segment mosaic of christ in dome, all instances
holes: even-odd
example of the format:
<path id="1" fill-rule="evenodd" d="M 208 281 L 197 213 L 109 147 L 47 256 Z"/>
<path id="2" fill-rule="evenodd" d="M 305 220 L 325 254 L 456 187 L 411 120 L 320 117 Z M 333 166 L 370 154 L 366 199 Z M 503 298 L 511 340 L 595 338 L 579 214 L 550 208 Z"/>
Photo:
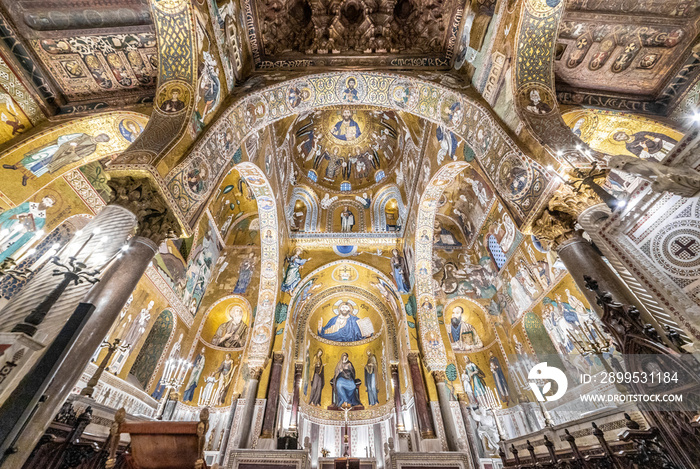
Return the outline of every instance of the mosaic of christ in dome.
<path id="1" fill-rule="evenodd" d="M 405 126 L 394 112 L 375 109 L 348 106 L 317 111 L 300 116 L 293 125 L 295 161 L 301 175 L 310 183 L 331 191 L 352 191 L 365 189 L 386 179 L 394 162 L 399 159 L 403 149 L 399 134 Z"/>

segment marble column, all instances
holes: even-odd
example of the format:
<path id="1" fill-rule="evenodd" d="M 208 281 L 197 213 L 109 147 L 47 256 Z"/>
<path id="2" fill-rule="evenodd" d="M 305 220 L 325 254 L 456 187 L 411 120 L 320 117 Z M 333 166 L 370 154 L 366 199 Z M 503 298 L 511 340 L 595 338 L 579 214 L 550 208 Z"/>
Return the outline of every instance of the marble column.
<path id="1" fill-rule="evenodd" d="M 227 418 L 227 422 L 224 428 L 224 433 L 221 440 L 220 449 L 219 459 L 224 465 L 226 462 L 226 457 L 228 449 L 230 437 L 231 437 L 231 430 L 237 409 L 237 404 L 241 394 L 232 394 L 231 401 L 231 406 Z"/>
<path id="2" fill-rule="evenodd" d="M 94 352 L 107 334 L 157 251 L 157 246 L 178 224 L 148 180 L 137 180 L 129 177 L 111 179 L 110 184 L 117 194 L 111 205 L 105 208 L 109 213 L 128 210 L 136 223 L 128 227 L 130 232 L 136 227 L 136 234 L 113 260 L 100 276 L 100 280 L 87 293 L 81 301 L 94 305 L 95 309 L 87 320 L 83 331 L 72 346 L 64 364 L 56 370 L 52 381 L 45 393 L 45 400 L 38 408 L 19 436 L 15 444 L 17 452 L 8 456 L 2 467 L 21 467 L 82 374 Z M 139 219 L 137 215 L 148 215 L 148 220 Z M 120 192 L 124 198 L 120 200 Z"/>
<path id="3" fill-rule="evenodd" d="M 257 395 L 259 381 L 262 374 L 263 368 L 260 367 L 256 368 L 250 368 L 250 376 L 246 384 L 244 395 L 245 402 L 242 411 L 242 416 L 239 425 L 239 429 L 240 437 L 238 443 L 238 448 L 249 448 L 251 442 L 249 442 L 252 434 L 251 430 L 254 424 L 253 419 Z"/>
<path id="4" fill-rule="evenodd" d="M 408 362 L 413 386 L 415 406 L 418 419 L 418 425 L 421 437 L 424 439 L 432 439 L 436 438 L 435 430 L 432 416 L 428 407 L 428 401 L 419 358 L 418 352 L 410 352 L 408 355 Z"/>
<path id="5" fill-rule="evenodd" d="M 18 452 L 8 457 L 6 462 L 24 460 L 34 447 L 71 391 L 75 382 L 79 380 L 92 355 L 107 333 L 156 252 L 156 246 L 152 241 L 135 236 L 129 244 L 129 249 L 105 271 L 101 281 L 93 287 L 86 297 L 86 302 L 95 305 L 96 309 L 88 320 L 83 331 L 71 351 L 64 365 L 56 371 L 56 375 L 46 392 L 46 399 L 39 407 L 16 442 Z"/>
<path id="6" fill-rule="evenodd" d="M 459 393 L 458 399 L 467 437 L 467 443 L 472 461 L 479 461 L 479 453 L 478 449 L 480 445 L 475 428 L 473 424 L 473 419 L 469 399 L 466 393 Z"/>
<path id="7" fill-rule="evenodd" d="M 397 432 L 404 432 L 404 425 L 402 407 L 402 402 L 399 377 L 398 364 L 391 364 L 391 373 L 392 385 L 394 392 L 394 401 L 396 417 Z"/>
<path id="8" fill-rule="evenodd" d="M 58 255 L 61 264 L 67 264 L 71 257 L 85 265 L 84 271 L 88 272 L 103 267 L 106 261 L 118 252 L 137 224 L 137 217 L 126 208 L 115 205 L 108 205 L 82 228 L 67 244 Z M 36 308 L 60 281 L 62 277 L 53 276 L 53 271 L 56 266 L 51 262 L 47 262 L 35 275 L 10 301 L 0 312 L 0 330 L 10 332 L 17 324 L 22 323 L 25 317 Z M 72 284 L 66 289 L 38 327 L 34 337 L 45 343 L 49 343 L 91 287 L 91 283 L 83 282 L 77 285 Z"/>
<path id="9" fill-rule="evenodd" d="M 589 191 L 573 192 L 567 185 L 559 189 L 550 200 L 547 207 L 532 223 L 530 230 L 545 248 L 555 251 L 594 310 L 601 316 L 603 311 L 597 304 L 595 294 L 585 286 L 584 275 L 589 276 L 598 282 L 601 289 L 610 293 L 615 301 L 625 304 L 633 304 L 638 308 L 645 322 L 657 325 L 655 320 L 647 313 L 642 302 L 632 293 L 626 285 L 604 260 L 601 253 L 588 241 L 583 236 L 583 232 L 575 228 L 578 218 L 586 209 L 599 203 L 599 199 Z"/>
<path id="10" fill-rule="evenodd" d="M 297 431 L 298 425 L 298 414 L 300 395 L 300 391 L 302 380 L 303 367 L 303 363 L 295 363 L 294 368 L 294 384 L 292 405 L 290 421 L 290 430 Z"/>
<path id="11" fill-rule="evenodd" d="M 447 379 L 444 371 L 433 371 L 432 375 L 436 385 L 438 396 L 440 410 L 445 430 L 445 435 L 449 451 L 460 451 L 462 445 L 459 444 L 459 439 L 455 421 L 450 403 L 450 391 L 446 384 Z"/>
<path id="12" fill-rule="evenodd" d="M 274 352 L 268 388 L 267 399 L 261 434 L 261 438 L 274 438 L 275 428 L 280 387 L 280 383 L 284 358 L 283 352 Z"/>
<path id="13" fill-rule="evenodd" d="M 581 231 L 572 232 L 570 237 L 557 246 L 556 250 L 562 262 L 566 267 L 579 288 L 584 293 L 590 304 L 598 308 L 595 293 L 587 289 L 583 276 L 587 275 L 595 279 L 603 290 L 609 292 L 617 302 L 625 304 L 634 304 L 637 300 L 620 278 L 615 274 L 604 260 L 599 252 L 590 242 L 583 238 Z"/>

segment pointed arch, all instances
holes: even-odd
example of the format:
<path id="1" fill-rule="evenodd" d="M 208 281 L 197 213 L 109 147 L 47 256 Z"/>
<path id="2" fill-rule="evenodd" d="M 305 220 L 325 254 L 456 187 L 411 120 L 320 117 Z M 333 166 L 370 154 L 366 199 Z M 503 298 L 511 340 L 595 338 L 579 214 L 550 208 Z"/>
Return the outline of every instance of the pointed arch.
<path id="1" fill-rule="evenodd" d="M 544 166 L 554 159 L 546 159 L 543 165 L 524 153 L 494 117 L 493 111 L 478 102 L 468 93 L 449 89 L 427 80 L 395 73 L 353 72 L 361 92 L 353 105 L 371 105 L 411 114 L 428 122 L 438 124 L 458 138 L 468 141 L 474 138 L 476 132 L 490 137 L 477 154 L 468 156 L 493 169 L 488 173 L 492 184 L 499 189 L 518 226 L 522 226 L 537 210 L 537 200 L 553 190 L 558 184 Z M 233 103 L 193 146 L 189 154 L 163 178 L 173 204 L 190 226 L 215 188 L 210 187 L 195 196 L 186 191 L 186 168 L 194 161 L 210 154 L 221 155 L 218 159 L 208 161 L 211 174 L 217 178 L 231 167 L 228 163 L 235 160 L 235 151 L 248 136 L 273 123 L 302 112 L 333 105 L 345 105 L 341 85 L 347 77 L 347 72 L 338 71 L 315 74 L 275 83 L 263 83 L 261 88 L 247 93 Z M 422 101 L 422 96 L 430 96 L 431 102 L 446 103 L 461 110 L 452 117 L 444 117 L 445 113 L 436 111 L 436 105 Z M 287 96 L 289 90 L 306 90 L 307 99 L 292 105 L 281 97 Z M 398 95 L 406 97 L 397 100 Z"/>
<path id="2" fill-rule="evenodd" d="M 160 314 L 153 325 L 128 374 L 133 374 L 146 391 L 155 374 L 156 368 L 164 353 L 166 346 L 174 334 L 175 328 L 175 322 L 173 314 L 166 308 Z"/>
<path id="3" fill-rule="evenodd" d="M 408 210 L 403 200 L 400 190 L 396 184 L 391 184 L 384 187 L 378 191 L 372 203 L 371 211 L 372 217 L 372 230 L 376 232 L 383 232 L 387 231 L 386 208 L 387 203 L 394 198 L 397 201 L 400 219 L 406 221 Z"/>
<path id="4" fill-rule="evenodd" d="M 304 232 L 316 232 L 320 229 L 318 216 L 319 212 L 319 206 L 320 202 L 316 193 L 311 189 L 305 186 L 295 186 L 286 209 L 287 221 L 292 220 L 295 203 L 299 200 L 303 202 L 307 208 L 307 213 L 305 218 L 304 227 Z"/>

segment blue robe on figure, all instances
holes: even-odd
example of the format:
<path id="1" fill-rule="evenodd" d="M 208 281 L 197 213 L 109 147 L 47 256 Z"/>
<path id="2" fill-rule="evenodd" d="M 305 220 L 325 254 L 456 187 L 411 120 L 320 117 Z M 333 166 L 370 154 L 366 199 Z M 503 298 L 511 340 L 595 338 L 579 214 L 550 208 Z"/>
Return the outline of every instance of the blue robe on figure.
<path id="1" fill-rule="evenodd" d="M 359 398 L 359 394 L 355 380 L 355 371 L 354 367 L 350 361 L 344 363 L 340 362 L 336 367 L 334 381 L 334 390 L 333 403 L 340 408 L 345 402 L 353 406 L 362 405 L 362 404 Z"/>
<path id="2" fill-rule="evenodd" d="M 318 335 L 324 339 L 340 342 L 349 342 L 362 340 L 364 338 L 358 324 L 358 318 L 353 315 L 349 315 L 346 323 L 343 327 L 336 331 L 328 334 L 326 331 L 334 326 L 339 316 L 335 316 L 329 320 L 325 326 L 321 330 Z"/>

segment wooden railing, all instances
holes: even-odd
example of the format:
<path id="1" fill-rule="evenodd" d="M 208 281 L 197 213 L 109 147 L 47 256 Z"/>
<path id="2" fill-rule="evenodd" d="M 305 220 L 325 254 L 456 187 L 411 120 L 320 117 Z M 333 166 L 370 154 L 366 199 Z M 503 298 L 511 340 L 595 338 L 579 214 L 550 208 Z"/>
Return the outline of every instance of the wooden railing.
<path id="1" fill-rule="evenodd" d="M 85 433 L 85 429 L 93 421 L 92 410 L 89 406 L 81 414 L 77 415 L 68 401 L 63 407 L 37 445 L 24 465 L 23 469 L 103 469 L 109 455 L 110 437 L 106 439 Z M 127 448 L 124 444 L 118 444 L 118 458 L 114 469 L 133 469 L 129 456 L 126 452 Z"/>
<path id="2" fill-rule="evenodd" d="M 546 434 L 542 437 L 544 442 L 535 446 L 527 439 L 525 451 L 517 449 L 513 444 L 505 453 L 501 448 L 500 455 L 506 468 L 530 469 L 684 469 L 673 464 L 666 450 L 659 441 L 659 431 L 655 427 L 643 430 L 625 414 L 628 427 L 620 433 L 616 441 L 607 441 L 602 430 L 593 422 L 593 435 L 599 441 L 597 445 L 579 447 L 574 436 L 566 429 L 558 436 L 570 446 L 567 450 L 555 450 L 555 445 Z"/>

